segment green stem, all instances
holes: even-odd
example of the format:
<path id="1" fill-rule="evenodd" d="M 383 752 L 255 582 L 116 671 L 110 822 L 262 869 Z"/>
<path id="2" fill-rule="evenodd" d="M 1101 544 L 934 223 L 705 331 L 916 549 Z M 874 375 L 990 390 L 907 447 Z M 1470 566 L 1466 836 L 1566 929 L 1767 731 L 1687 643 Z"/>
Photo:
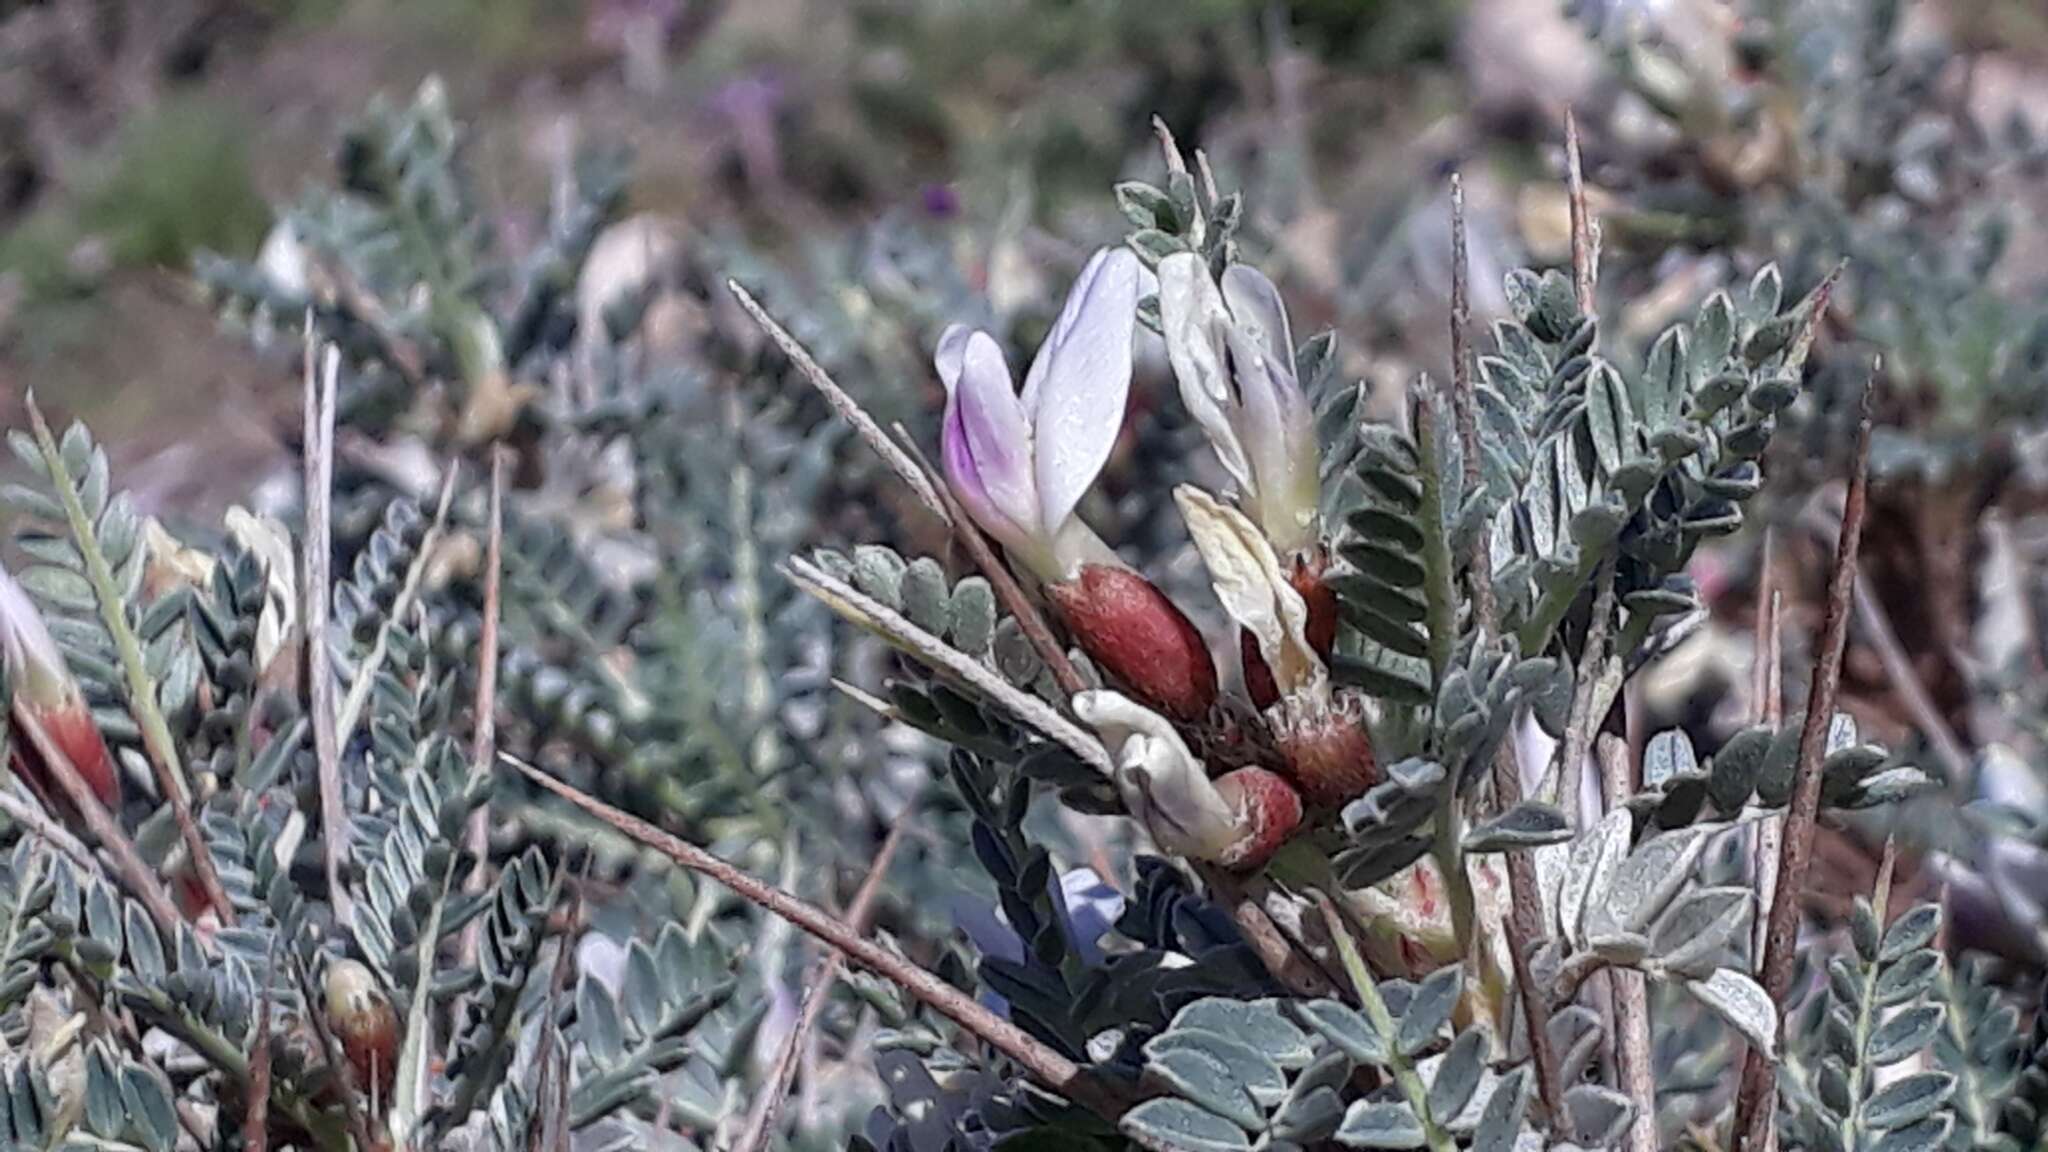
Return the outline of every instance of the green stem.
<path id="1" fill-rule="evenodd" d="M 1415 429 L 1421 497 L 1418 515 L 1423 527 L 1423 553 L 1429 657 L 1433 684 L 1440 684 L 1452 658 L 1457 628 L 1454 562 L 1449 543 L 1440 460 L 1437 445 L 1439 415 L 1434 391 L 1427 391 L 1415 407 Z"/>
<path id="2" fill-rule="evenodd" d="M 1539 655 L 1545 650 L 1582 589 L 1588 584 L 1605 557 L 1591 549 L 1581 548 L 1576 569 L 1571 578 L 1558 582 L 1542 595 L 1517 633 L 1520 652 L 1526 656 Z"/>
<path id="3" fill-rule="evenodd" d="M 1377 985 L 1335 903 L 1326 893 L 1317 892 L 1316 897 L 1339 954 L 1340 960 L 1353 984 L 1368 1021 L 1387 1044 L 1387 1067 L 1402 1095 L 1423 1127 L 1426 1145 L 1433 1152 L 1457 1152 L 1456 1142 L 1431 1116 L 1426 1088 L 1412 1063 L 1399 1050 L 1397 1042 L 1399 1027 L 1377 989 Z"/>
<path id="4" fill-rule="evenodd" d="M 176 802 L 184 804 L 188 792 L 181 760 L 156 696 L 156 687 L 148 670 L 140 641 L 130 626 L 126 614 L 127 601 L 100 548 L 95 527 L 78 497 L 77 489 L 49 427 L 31 399 L 30 410 L 34 434 L 95 597 L 101 619 L 116 651 L 125 681 L 129 706 L 137 721 L 148 754 L 165 768 Z"/>

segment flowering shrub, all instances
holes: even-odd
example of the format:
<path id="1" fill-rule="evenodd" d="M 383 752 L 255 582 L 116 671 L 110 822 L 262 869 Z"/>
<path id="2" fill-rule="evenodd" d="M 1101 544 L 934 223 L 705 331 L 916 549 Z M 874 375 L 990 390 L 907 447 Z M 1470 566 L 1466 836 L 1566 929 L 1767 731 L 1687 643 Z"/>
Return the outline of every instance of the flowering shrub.
<path id="1" fill-rule="evenodd" d="M 11 849 L 1 870 L 0 1033 L 7 1041 L 0 1147 L 610 1147 L 666 1133 L 757 1152 L 789 1127 L 784 1102 L 821 1028 L 866 1072 L 841 1104 L 880 1100 L 854 1149 L 1746 1148 L 2034 1147 L 2048 1079 L 1991 973 L 1947 960 L 1943 906 L 1898 897 L 1893 852 L 1836 931 L 1803 915 L 1819 823 L 1862 820 L 1937 783 L 1861 737 L 1836 704 L 1867 498 L 1870 420 L 1862 414 L 1805 696 L 1774 688 L 1778 651 L 1763 628 L 1755 721 L 1704 753 L 1685 731 L 1637 732 L 1630 683 L 1704 621 L 1691 563 L 1706 543 L 1741 530 L 1830 312 L 1830 284 L 1792 300 L 1772 266 L 1635 348 L 1613 353 L 1595 305 L 1599 257 L 1572 141 L 1573 268 L 1507 275 L 1508 317 L 1472 339 L 1460 186 L 1454 181 L 1452 365 L 1376 423 L 1326 332 L 1297 342 L 1285 297 L 1241 244 L 1244 200 L 1166 141 L 1164 182 L 1115 188 L 1131 234 L 1086 260 L 1018 380 L 1002 324 L 913 334 L 960 299 L 815 307 L 823 365 L 748 290 L 759 265 L 731 258 L 733 312 L 696 252 L 594 287 L 620 185 L 590 165 L 524 259 L 498 252 L 468 199 L 454 126 L 432 86 L 410 108 L 377 113 L 344 149 L 340 191 L 297 212 L 259 266 L 207 261 L 200 276 L 238 324 L 303 339 L 303 482 L 295 522 L 236 509 L 215 546 L 188 545 L 136 511 L 82 424 L 56 434 L 36 407 L 10 440 L 28 482 L 6 490 L 26 562 L 0 580 Z M 1167 564 L 1103 492 L 1140 410 L 1184 420 L 1201 460 L 1138 460 L 1174 479 Z M 834 375 L 886 376 L 920 343 L 945 401 L 908 433 L 914 389 L 851 395 Z M 830 1020 L 834 982 L 850 966 L 859 1016 Z M 909 897 L 873 932 L 885 878 Z M 988 902 L 959 898 L 970 853 Z M 867 874 L 837 913 L 840 869 Z M 787 926 L 820 942 L 809 972 Z"/>

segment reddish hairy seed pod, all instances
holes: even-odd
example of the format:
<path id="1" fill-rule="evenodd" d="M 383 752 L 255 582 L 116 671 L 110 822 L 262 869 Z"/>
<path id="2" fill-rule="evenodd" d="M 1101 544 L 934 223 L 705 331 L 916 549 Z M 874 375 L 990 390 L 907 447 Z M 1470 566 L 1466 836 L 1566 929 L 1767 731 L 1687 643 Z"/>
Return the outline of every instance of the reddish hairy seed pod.
<path id="1" fill-rule="evenodd" d="M 1310 805 L 1336 808 L 1362 795 L 1381 780 L 1361 700 L 1353 693 L 1339 693 L 1330 703 L 1284 701 L 1267 715 L 1274 740 L 1288 774 Z"/>
<path id="2" fill-rule="evenodd" d="M 356 960 L 342 959 L 329 964 L 323 987 L 329 1026 L 341 1045 L 362 1090 L 375 1094 L 380 1099 L 388 1099 L 395 1080 L 399 1031 L 398 1017 L 368 968 Z"/>
<path id="3" fill-rule="evenodd" d="M 1210 653 L 1195 625 L 1156 586 L 1134 571 L 1107 565 L 1084 565 L 1077 577 L 1047 586 L 1047 592 L 1082 650 L 1109 677 L 1126 688 L 1134 699 L 1174 720 L 1195 724 L 1207 716 L 1217 697 L 1217 677 Z"/>
<path id="4" fill-rule="evenodd" d="M 101 804 L 114 814 L 120 810 L 121 785 L 110 754 L 88 708 L 81 698 L 48 710 L 17 698 L 16 706 L 33 717 L 59 752 L 68 760 Z M 24 736 L 18 736 L 13 745 L 12 769 L 71 827 L 80 827 L 79 815 L 69 797 L 58 784 L 39 750 Z"/>
<path id="5" fill-rule="evenodd" d="M 1301 822 L 1303 812 L 1302 797 L 1283 777 L 1265 769 L 1247 766 L 1225 774 L 1214 782 L 1218 792 L 1237 816 L 1244 833 L 1217 861 L 1228 869 L 1247 871 L 1261 866 L 1286 843 Z"/>
<path id="6" fill-rule="evenodd" d="M 1289 573 L 1289 583 L 1303 598 L 1307 609 L 1306 638 L 1317 655 L 1327 663 L 1333 650 L 1339 617 L 1336 595 L 1322 579 L 1328 562 L 1318 549 L 1313 555 L 1295 558 Z M 1263 712 L 1279 700 L 1280 693 L 1271 671 L 1259 651 L 1256 639 L 1249 630 L 1240 630 L 1240 654 L 1246 689 L 1254 705 Z"/>

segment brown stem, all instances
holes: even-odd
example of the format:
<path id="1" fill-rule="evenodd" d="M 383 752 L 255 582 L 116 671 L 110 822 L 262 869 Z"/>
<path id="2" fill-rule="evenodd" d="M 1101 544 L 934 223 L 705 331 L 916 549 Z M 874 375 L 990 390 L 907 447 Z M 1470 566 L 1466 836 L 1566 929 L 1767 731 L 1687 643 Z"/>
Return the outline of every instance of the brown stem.
<path id="1" fill-rule="evenodd" d="M 844 952 L 833 951 L 825 958 L 819 970 L 810 978 L 795 1026 L 784 1037 L 768 1077 L 761 1088 L 739 1139 L 732 1146 L 733 1152 L 765 1152 L 797 1070 L 798 1059 L 846 963 Z M 846 912 L 846 920 L 853 932 L 866 932 L 872 917 L 872 907 L 885 875 L 897 851 L 909 818 L 905 817 L 892 826 Z"/>
<path id="2" fill-rule="evenodd" d="M 1567 174 L 1571 246 L 1575 295 L 1581 314 L 1594 316 L 1597 282 L 1597 238 L 1587 205 L 1579 134 L 1575 115 L 1568 110 L 1565 117 Z"/>
<path id="3" fill-rule="evenodd" d="M 333 675 L 328 632 L 331 601 L 331 509 L 334 425 L 340 349 L 330 344 L 325 350 L 323 370 L 316 373 L 312 317 L 308 312 L 305 362 L 304 491 L 306 525 L 302 543 L 302 616 L 307 648 L 308 686 L 322 824 L 322 853 L 331 904 L 340 923 L 350 923 L 353 903 L 343 880 L 347 841 Z"/>
<path id="4" fill-rule="evenodd" d="M 933 489 L 947 508 L 955 535 L 992 587 L 1003 607 L 1018 622 L 1020 629 L 1063 692 L 1070 698 L 1088 687 L 1054 635 L 1043 616 L 988 543 L 984 535 L 965 512 L 946 484 L 933 479 Z M 936 478 L 936 471 L 899 424 L 896 429 L 906 448 L 929 478 Z"/>
<path id="5" fill-rule="evenodd" d="M 545 788 L 634 841 L 652 849 L 689 871 L 701 874 L 847 955 L 849 960 L 885 978 L 1016 1063 L 1032 1080 L 1113 1122 L 1124 1112 L 1124 1100 L 1073 1062 L 927 970 L 863 937 L 845 922 L 779 888 L 759 880 L 706 851 L 612 807 L 503 752 L 499 758 Z"/>
<path id="6" fill-rule="evenodd" d="M 271 984 L 274 976 L 274 961 L 266 971 L 261 989 L 261 997 L 252 1038 L 254 1049 L 251 1056 L 247 1094 L 248 1098 L 243 1127 L 243 1147 L 246 1152 L 268 1152 L 268 1108 L 272 1074 L 272 1051 L 270 1039 L 270 1025 L 273 995 Z"/>
<path id="7" fill-rule="evenodd" d="M 726 285 L 737 301 L 828 403 L 893 470 L 925 507 L 944 522 L 950 523 L 952 516 L 929 478 L 901 448 L 890 440 L 873 418 L 847 393 L 843 390 L 803 347 L 736 281 L 729 280 Z"/>
<path id="8" fill-rule="evenodd" d="M 1780 897 L 1770 908 L 1760 983 L 1775 1003 L 1783 1004 L 1790 986 L 1799 926 L 1797 893 L 1804 888 L 1818 815 L 1822 766 L 1837 693 L 1846 638 L 1852 612 L 1858 547 L 1866 510 L 1872 398 L 1877 368 L 1865 388 L 1841 528 L 1797 755 L 1794 788 L 1787 812 L 1776 885 Z M 1753 1049 L 1748 1055 L 1738 1096 L 1733 1151 L 1768 1149 L 1775 1112 L 1774 1076 L 1769 1056 Z"/>
<path id="9" fill-rule="evenodd" d="M 14 717 L 16 728 L 26 734 L 48 769 L 51 776 L 80 813 L 95 838 L 113 859 L 113 872 L 130 894 L 142 903 L 166 939 L 174 939 L 181 916 L 156 872 L 144 863 L 134 845 L 72 763 L 29 709 L 15 708 Z"/>
<path id="10" fill-rule="evenodd" d="M 492 449 L 485 571 L 485 588 L 477 660 L 477 683 L 473 709 L 472 775 L 480 778 L 488 773 L 495 756 L 495 714 L 499 649 L 503 524 L 503 500 L 506 454 L 501 444 Z M 472 812 L 466 835 L 468 849 L 478 862 L 464 882 L 466 891 L 475 894 L 486 889 L 490 809 L 488 797 Z M 459 944 L 463 965 L 474 968 L 480 944 L 481 922 L 473 919 L 465 928 Z M 452 1019 L 462 1020 L 465 997 L 459 998 Z M 452 1033 L 449 1040 L 452 1047 L 457 1038 Z"/>
<path id="11" fill-rule="evenodd" d="M 1609 972 L 1614 1025 L 1616 1066 L 1619 1085 L 1635 1105 L 1635 1115 L 1624 1135 L 1623 1152 L 1657 1152 L 1657 1133 L 1654 1070 L 1646 983 L 1643 972 L 1617 967 Z M 1598 739 L 1598 757 L 1607 808 L 1611 812 L 1624 803 L 1632 787 L 1627 741 L 1607 733 Z"/>
<path id="12" fill-rule="evenodd" d="M 1524 850 L 1507 853 L 1511 904 L 1506 930 L 1512 972 L 1537 1074 L 1539 1096 L 1550 1115 L 1558 1116 L 1562 1098 L 1556 1056 L 1547 1033 L 1549 1002 L 1534 980 L 1529 958 L 1543 933 L 1540 889 L 1532 855 Z M 1468 236 L 1462 175 L 1454 172 L 1450 187 L 1452 227 L 1451 301 L 1452 405 L 1462 449 L 1465 488 L 1475 491 L 1483 481 L 1468 332 L 1470 323 Z M 1474 617 L 1483 636 L 1493 636 L 1498 626 L 1496 594 L 1493 585 L 1489 531 L 1479 532 L 1467 561 L 1467 582 L 1472 598 Z M 1523 799 L 1520 762 L 1512 743 L 1504 741 L 1496 750 L 1491 773 L 1497 811 L 1505 811 Z"/>

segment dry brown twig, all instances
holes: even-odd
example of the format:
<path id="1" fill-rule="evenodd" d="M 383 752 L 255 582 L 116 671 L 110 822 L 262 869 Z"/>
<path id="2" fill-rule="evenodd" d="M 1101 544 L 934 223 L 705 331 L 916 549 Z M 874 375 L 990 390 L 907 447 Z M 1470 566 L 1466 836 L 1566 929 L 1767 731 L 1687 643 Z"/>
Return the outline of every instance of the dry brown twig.
<path id="1" fill-rule="evenodd" d="M 737 301 L 828 403 L 890 467 L 926 508 L 950 526 L 951 514 L 924 472 L 880 427 L 850 395 L 843 390 L 790 333 L 785 329 L 736 281 L 729 280 L 726 285 Z"/>
<path id="2" fill-rule="evenodd" d="M 14 710 L 15 728 L 26 734 L 63 794 L 69 798 L 113 863 L 112 873 L 127 891 L 142 904 L 166 939 L 174 938 L 182 917 L 156 872 L 145 864 L 131 840 L 31 711 L 19 708 Z"/>
<path id="3" fill-rule="evenodd" d="M 847 962 L 843 952 L 831 951 L 811 977 L 795 1025 L 783 1039 L 768 1077 L 759 1089 L 740 1137 L 732 1145 L 733 1152 L 767 1152 L 781 1109 L 794 1079 L 799 1057 Z M 882 881 L 899 848 L 908 820 L 907 815 L 892 825 L 844 916 L 850 928 L 863 934 L 869 929 L 874 905 Z"/>
<path id="4" fill-rule="evenodd" d="M 327 345 L 320 370 L 316 371 L 313 317 L 308 309 L 304 372 L 304 497 L 306 525 L 302 536 L 301 587 L 309 698 L 321 812 L 323 862 L 331 900 L 338 922 L 350 923 L 353 903 L 344 880 L 348 845 L 333 698 L 334 684 L 328 628 L 331 599 L 331 509 L 334 429 L 340 355 L 338 347 Z"/>
<path id="5" fill-rule="evenodd" d="M 1614 1049 L 1618 1084 L 1635 1106 L 1633 1119 L 1623 1135 L 1623 1152 L 1658 1152 L 1655 1094 L 1655 1072 L 1652 1054 L 1646 980 L 1643 972 L 1617 966 L 1608 971 L 1614 1019 Z M 1608 811 L 1625 802 L 1631 790 L 1631 768 L 1628 741 L 1609 733 L 1598 738 L 1597 753 Z"/>
<path id="6" fill-rule="evenodd" d="M 1014 1062 L 1032 1080 L 1113 1122 L 1120 1117 L 1127 1103 L 1122 1094 L 1088 1074 L 1083 1068 L 929 971 L 865 938 L 842 920 L 774 886 L 757 879 L 704 850 L 618 810 L 513 757 L 500 752 L 500 760 L 628 838 L 656 852 L 684 868 L 708 878 L 845 954 L 850 961 L 884 978 Z M 1129 1138 L 1145 1147 L 1167 1152 L 1170 1146 L 1129 1133 Z"/>
<path id="7" fill-rule="evenodd" d="M 1863 395 L 1842 522 L 1796 759 L 1794 787 L 1786 815 L 1775 886 L 1781 897 L 1769 909 L 1760 983 L 1774 1003 L 1782 1004 L 1790 987 L 1799 926 L 1799 901 L 1790 896 L 1804 888 L 1818 816 L 1822 766 L 1836 698 L 1853 601 L 1859 543 L 1866 511 L 1872 399 L 1878 368 L 1875 364 Z M 1738 1094 L 1732 1152 L 1770 1149 L 1775 1112 L 1775 1076 L 1769 1055 L 1753 1049 L 1747 1057 Z"/>
<path id="8" fill-rule="evenodd" d="M 991 586 L 1002 606 L 1018 623 L 1021 631 L 1060 687 L 1069 697 L 1087 689 L 1087 685 L 1053 634 L 1044 617 L 968 515 L 901 424 L 894 427 L 906 450 L 932 481 L 932 485 L 951 517 L 953 532 Z"/>
<path id="9" fill-rule="evenodd" d="M 1526 852 L 1507 853 L 1511 906 L 1506 928 L 1511 968 L 1518 988 L 1525 990 L 1519 1000 L 1537 1074 L 1539 1098 L 1554 1116 L 1562 1103 L 1557 1061 L 1547 1031 L 1548 1004 L 1537 990 L 1529 958 L 1542 931 L 1541 896 L 1532 855 Z M 1451 344 L 1453 361 L 1451 402 L 1462 449 L 1465 487 L 1474 491 L 1483 481 L 1469 345 L 1470 312 L 1468 239 L 1462 175 L 1451 176 L 1452 253 Z M 1475 619 L 1484 636 L 1492 637 L 1498 630 L 1498 613 L 1493 583 L 1489 533 L 1481 531 L 1468 558 L 1467 580 Z M 1504 811 L 1523 800 L 1520 762 L 1512 742 L 1503 742 L 1497 750 L 1491 772 L 1497 811 Z"/>

